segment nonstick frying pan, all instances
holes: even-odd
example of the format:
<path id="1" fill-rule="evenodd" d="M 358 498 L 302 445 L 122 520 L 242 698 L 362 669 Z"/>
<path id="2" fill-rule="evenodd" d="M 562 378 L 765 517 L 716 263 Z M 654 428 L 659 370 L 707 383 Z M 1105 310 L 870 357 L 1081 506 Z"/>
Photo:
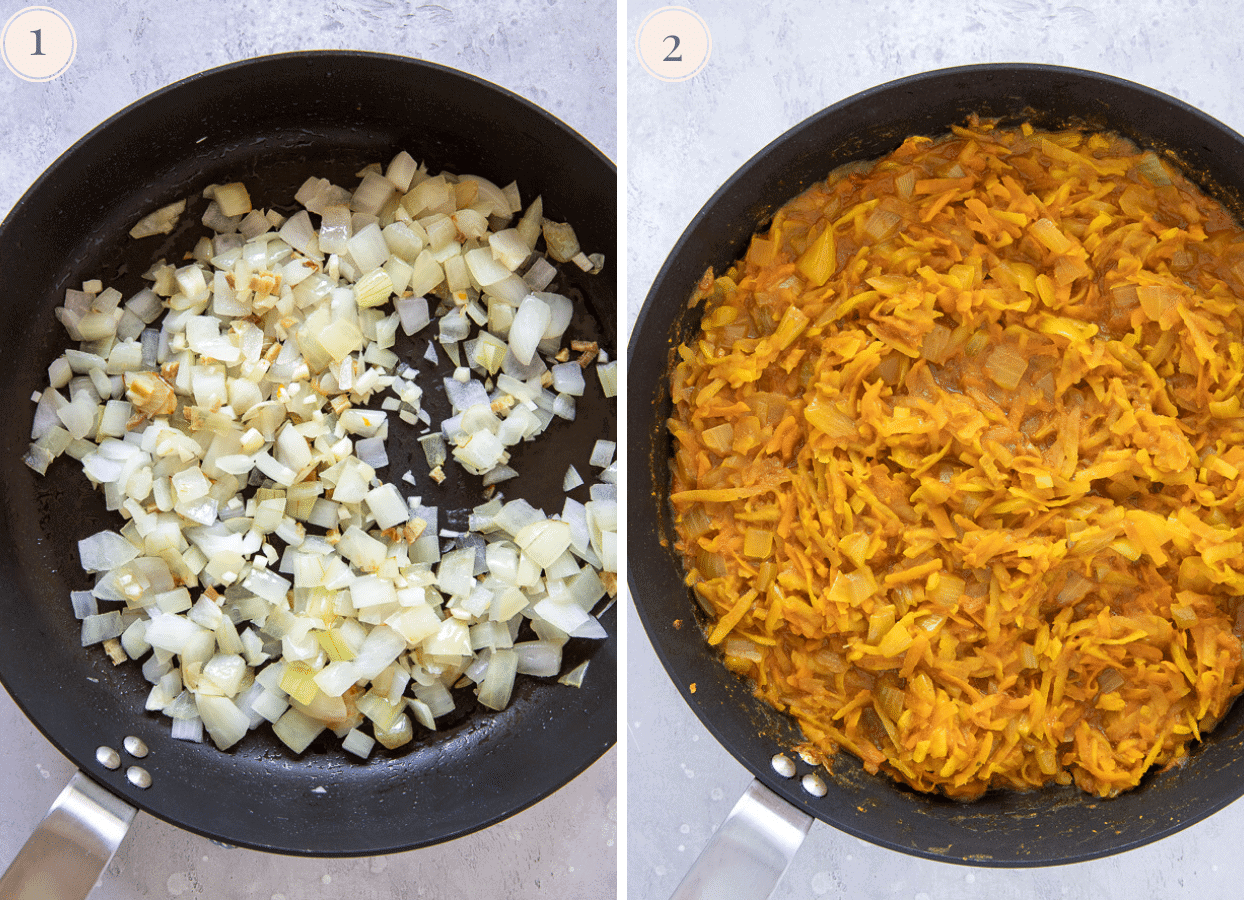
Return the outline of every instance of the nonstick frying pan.
<path id="1" fill-rule="evenodd" d="M 546 217 L 573 223 L 584 249 L 616 260 L 616 168 L 603 154 L 559 120 L 520 97 L 473 76 L 414 59 L 358 52 L 308 52 L 257 58 L 201 73 L 142 99 L 95 129 L 57 160 L 17 204 L 0 229 L 1 377 L 6 388 L 0 407 L 0 494 L 6 514 L 0 527 L 0 679 L 32 722 L 105 793 L 182 828 L 225 843 L 287 854 L 341 856 L 389 853 L 444 841 L 492 824 L 544 798 L 584 770 L 616 742 L 616 610 L 601 616 L 610 638 L 568 644 L 562 671 L 590 659 L 586 680 L 578 690 L 549 679 L 519 678 L 510 708 L 496 714 L 476 707 L 469 691 L 456 692 L 460 707 L 436 733 L 420 732 L 408 746 L 358 762 L 326 735 L 297 757 L 262 729 L 228 752 L 170 739 L 168 719 L 142 712 L 148 686 L 135 663 L 114 668 L 98 648 L 82 649 L 67 592 L 91 586 L 78 564 L 76 541 L 118 523 L 70 460 L 58 460 L 42 479 L 21 464 L 32 419 L 31 394 L 45 384 L 47 365 L 68 343 L 53 313 L 67 288 L 96 277 L 130 295 L 157 256 L 177 259 L 194 245 L 206 184 L 243 180 L 257 205 L 291 211 L 293 193 L 313 173 L 353 186 L 357 170 L 406 150 L 432 170 L 479 174 L 500 184 L 517 181 L 526 203 L 542 193 Z M 584 473 L 594 441 L 615 431 L 616 412 L 591 378 L 576 419 L 515 454 L 513 465 L 523 474 L 505 494 L 558 513 L 563 501 L 561 475 L 572 461 Z M 390 438 L 390 478 L 412 469 L 425 504 L 441 507 L 443 527 L 465 524 L 463 512 L 479 501 L 480 482 L 457 469 L 442 487 L 430 482 L 415 431 L 395 428 Z M 608 269 L 604 275 L 566 274 L 560 287 L 581 301 L 570 331 L 613 352 L 616 329 L 616 284 Z M 146 790 L 96 763 L 96 747 L 117 748 L 132 734 L 151 749 L 141 763 L 153 782 Z M 183 196 L 191 201 L 180 226 L 167 238 L 129 239 L 128 230 L 142 215 Z M 439 377 L 420 356 L 434 325 L 397 350 L 417 368 L 435 421 L 447 411 Z"/>
<path id="2" fill-rule="evenodd" d="M 881 157 L 912 134 L 939 135 L 972 114 L 1047 127 L 1074 125 L 1120 132 L 1142 145 L 1173 155 L 1194 180 L 1241 218 L 1244 211 L 1244 139 L 1220 123 L 1181 102 L 1144 87 L 1097 73 L 1042 65 L 1000 64 L 953 68 L 908 77 L 858 94 L 807 119 L 763 149 L 724 184 L 690 223 L 656 277 L 632 333 L 628 353 L 628 578 L 632 599 L 657 654 L 680 693 L 709 730 L 761 783 L 761 797 L 780 796 L 784 810 L 761 812 L 772 820 L 785 817 L 787 834 L 805 814 L 878 845 L 925 858 L 983 866 L 1038 866 L 1084 861 L 1133 848 L 1164 837 L 1215 812 L 1244 793 L 1244 709 L 1237 705 L 1179 768 L 1149 775 L 1138 789 L 1106 802 L 1059 786 L 1026 793 L 992 792 L 969 804 L 917 793 L 879 776 L 869 776 L 855 758 L 843 753 L 834 759 L 825 797 L 817 798 L 773 771 L 770 758 L 801 740 L 795 724 L 751 696 L 750 685 L 728 671 L 703 639 L 701 611 L 685 586 L 667 501 L 671 445 L 664 424 L 671 411 L 668 383 L 671 350 L 697 330 L 699 312 L 686 307 L 692 287 L 710 265 L 720 272 L 742 254 L 752 233 L 764 227 L 778 207 L 842 163 Z M 813 770 L 788 751 L 802 776 Z"/>

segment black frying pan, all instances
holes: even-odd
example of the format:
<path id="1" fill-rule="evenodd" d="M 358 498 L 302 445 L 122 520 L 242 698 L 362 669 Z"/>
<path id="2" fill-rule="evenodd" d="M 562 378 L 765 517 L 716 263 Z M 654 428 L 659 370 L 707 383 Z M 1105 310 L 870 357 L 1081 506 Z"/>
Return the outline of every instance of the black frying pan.
<path id="1" fill-rule="evenodd" d="M 700 610 L 682 582 L 682 567 L 672 548 L 673 530 L 667 501 L 670 442 L 663 423 L 672 410 L 667 387 L 670 350 L 698 328 L 697 312 L 687 310 L 686 298 L 709 265 L 720 272 L 744 252 L 750 235 L 765 225 L 777 208 L 840 164 L 883 156 L 912 134 L 940 135 L 972 113 L 1045 127 L 1073 124 L 1116 131 L 1160 152 L 1172 151 L 1192 178 L 1244 220 L 1244 138 L 1190 106 L 1144 87 L 1096 73 L 1039 65 L 1001 64 L 946 69 L 898 80 L 844 100 L 791 129 L 751 159 L 712 197 L 683 233 L 655 280 L 633 331 L 628 352 L 628 558 L 630 591 L 653 647 L 685 699 L 715 737 L 768 788 L 809 814 L 851 834 L 889 848 L 937 860 L 988 866 L 1036 866 L 1082 861 L 1137 847 L 1197 822 L 1244 794 L 1244 709 L 1238 704 L 1179 769 L 1147 776 L 1138 789 L 1106 802 L 1069 788 L 1052 787 L 1030 793 L 994 792 L 968 804 L 920 794 L 868 773 L 845 752 L 835 759 L 825 798 L 815 799 L 772 771 L 770 757 L 801 740 L 795 724 L 752 697 L 748 685 L 728 671 L 702 638 Z"/>
<path id="2" fill-rule="evenodd" d="M 34 184 L 0 227 L 0 382 L 6 386 L 0 406 L 0 501 L 0 680 L 44 735 L 90 776 L 130 803 L 175 825 L 223 842 L 282 853 L 343 856 L 387 853 L 444 841 L 494 823 L 545 797 L 584 770 L 616 741 L 616 610 L 603 615 L 608 640 L 570 642 L 562 671 L 591 659 L 582 689 L 520 676 L 511 706 L 499 714 L 476 708 L 469 691 L 458 692 L 459 708 L 435 734 L 417 728 L 413 744 L 360 763 L 327 734 L 298 757 L 262 728 L 229 752 L 170 739 L 168 719 L 142 712 L 148 686 L 135 663 L 113 668 L 100 649 L 82 650 L 67 592 L 91 586 L 78 563 L 77 540 L 119 523 L 71 460 L 59 459 L 42 479 L 22 465 L 32 419 L 31 393 L 46 383 L 46 367 L 68 342 L 53 314 L 66 289 L 96 276 L 129 296 L 158 253 L 176 260 L 193 245 L 208 183 L 244 180 L 257 206 L 287 208 L 300 182 L 313 173 L 353 187 L 355 171 L 405 149 L 433 171 L 480 174 L 502 185 L 516 179 L 526 202 L 541 192 L 546 216 L 574 224 L 585 250 L 605 252 L 610 267 L 616 262 L 616 167 L 600 152 L 554 117 L 503 89 L 463 73 L 409 58 L 350 52 L 311 52 L 259 58 L 199 74 L 137 102 L 76 143 Z M 558 426 L 514 456 L 522 482 L 506 491 L 555 513 L 562 509 L 561 477 L 570 462 L 585 474 L 594 440 L 615 433 L 616 413 L 591 375 L 574 424 Z M 431 483 L 412 429 L 393 429 L 390 479 L 412 468 L 425 503 L 442 508 L 442 527 L 466 524 L 462 511 L 479 502 L 480 482 L 456 468 L 442 488 Z M 617 288 L 610 268 L 601 276 L 566 277 L 561 287 L 583 302 L 570 331 L 614 350 Z M 127 734 L 147 742 L 153 787 L 142 791 L 94 761 L 97 746 L 119 747 Z M 129 239 L 128 230 L 142 215 L 183 196 L 192 200 L 180 228 L 167 238 Z M 400 350 L 422 369 L 426 403 L 437 422 L 446 411 L 439 377 L 420 357 L 434 325 Z"/>

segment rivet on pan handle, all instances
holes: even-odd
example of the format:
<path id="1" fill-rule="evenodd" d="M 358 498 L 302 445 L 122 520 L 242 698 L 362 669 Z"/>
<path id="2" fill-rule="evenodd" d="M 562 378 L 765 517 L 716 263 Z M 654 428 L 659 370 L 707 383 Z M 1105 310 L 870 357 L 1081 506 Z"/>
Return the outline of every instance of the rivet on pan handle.
<path id="1" fill-rule="evenodd" d="M 753 780 L 678 887 L 670 900 L 765 900 L 772 892 L 802 843 L 813 819 Z"/>
<path id="2" fill-rule="evenodd" d="M 0 879 L 0 898 L 7 900 L 81 900 L 86 897 L 119 846 L 136 814 L 136 810 L 79 772 L 73 777 Z"/>

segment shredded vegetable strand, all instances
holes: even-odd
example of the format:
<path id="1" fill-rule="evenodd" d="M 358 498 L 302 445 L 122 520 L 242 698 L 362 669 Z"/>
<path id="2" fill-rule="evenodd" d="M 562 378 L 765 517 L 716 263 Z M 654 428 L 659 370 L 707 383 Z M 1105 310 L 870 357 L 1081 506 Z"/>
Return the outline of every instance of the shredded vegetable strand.
<path id="1" fill-rule="evenodd" d="M 1177 763 L 1244 687 L 1238 624 L 1244 592 L 1244 415 L 1239 407 L 1244 368 L 1244 235 L 1227 213 L 1167 163 L 1113 135 L 1007 129 L 975 120 L 942 140 L 914 137 L 876 164 L 845 167 L 789 203 L 725 275 L 706 274 L 692 299 L 704 307 L 701 336 L 680 348 L 672 379 L 673 503 L 688 580 L 715 622 L 708 641 L 723 646 L 727 665 L 754 680 L 757 694 L 800 721 L 810 753 L 825 762 L 840 747 L 917 789 L 970 798 L 991 787 L 1030 788 L 1054 781 L 1106 797 L 1135 786 L 1148 769 Z"/>

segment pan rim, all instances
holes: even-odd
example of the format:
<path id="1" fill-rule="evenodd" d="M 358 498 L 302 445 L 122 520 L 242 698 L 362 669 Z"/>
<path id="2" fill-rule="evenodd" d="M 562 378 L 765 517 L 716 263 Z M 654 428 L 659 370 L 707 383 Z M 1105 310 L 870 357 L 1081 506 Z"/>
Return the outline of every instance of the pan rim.
<path id="1" fill-rule="evenodd" d="M 0 240 L 5 239 L 5 231 L 18 211 L 46 180 L 50 180 L 65 160 L 78 154 L 83 146 L 91 142 L 101 134 L 115 129 L 119 120 L 130 117 L 145 107 L 202 80 L 213 79 L 232 72 L 262 65 L 279 65 L 320 59 L 361 60 L 373 60 L 400 65 L 411 65 L 452 76 L 496 92 L 541 117 L 588 148 L 616 174 L 617 166 L 595 143 L 551 112 L 503 85 L 464 70 L 416 57 L 384 52 L 349 49 L 323 49 L 290 51 L 246 57 L 196 72 L 147 93 L 113 113 L 81 136 L 55 158 L 23 192 L 0 222 Z"/>

